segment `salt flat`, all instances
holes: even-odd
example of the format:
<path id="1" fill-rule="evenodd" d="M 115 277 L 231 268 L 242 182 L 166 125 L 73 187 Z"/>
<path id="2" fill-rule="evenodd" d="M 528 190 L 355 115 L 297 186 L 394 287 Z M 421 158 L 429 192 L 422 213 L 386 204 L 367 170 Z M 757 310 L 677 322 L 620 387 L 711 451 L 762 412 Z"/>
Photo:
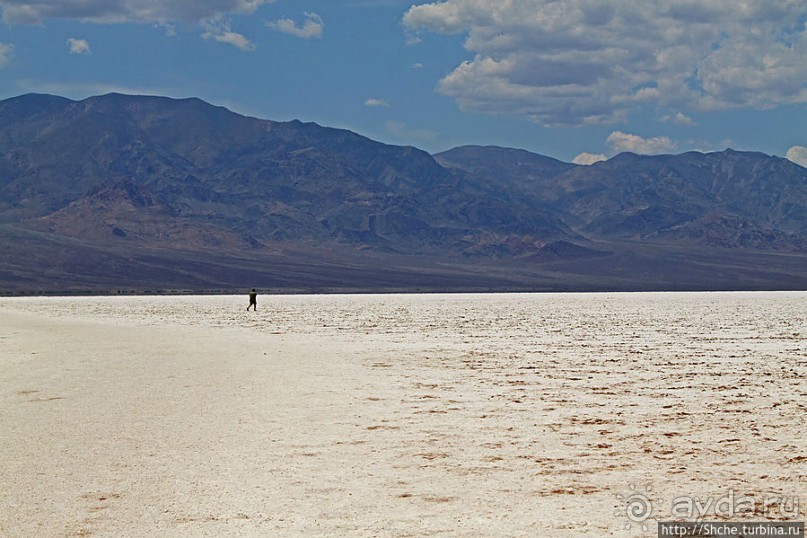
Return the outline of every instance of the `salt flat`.
<path id="1" fill-rule="evenodd" d="M 655 521 L 671 518 L 676 502 L 697 497 L 710 520 L 804 520 L 807 494 L 805 419 L 807 408 L 807 292 L 703 293 L 258 296 L 258 312 L 246 312 L 246 296 L 26 298 L 0 300 L 0 536 L 655 536 Z"/>

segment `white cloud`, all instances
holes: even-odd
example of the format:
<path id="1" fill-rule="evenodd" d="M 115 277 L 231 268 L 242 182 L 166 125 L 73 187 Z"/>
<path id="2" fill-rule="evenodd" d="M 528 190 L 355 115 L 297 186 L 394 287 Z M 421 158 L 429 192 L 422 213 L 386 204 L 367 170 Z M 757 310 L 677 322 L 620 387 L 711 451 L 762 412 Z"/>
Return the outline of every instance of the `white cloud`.
<path id="1" fill-rule="evenodd" d="M 787 159 L 803 167 L 807 167 L 807 147 L 801 146 L 793 146 L 788 150 L 786 155 Z"/>
<path id="2" fill-rule="evenodd" d="M 606 142 L 615 152 L 631 152 L 639 154 L 659 154 L 672 152 L 677 146 L 676 142 L 665 136 L 644 138 L 637 135 L 614 131 L 606 138 Z"/>
<path id="3" fill-rule="evenodd" d="M 177 37 L 177 32 L 176 25 L 168 23 L 155 23 L 155 27 L 161 28 L 164 30 L 166 37 Z"/>
<path id="4" fill-rule="evenodd" d="M 301 38 L 317 38 L 321 37 L 324 31 L 324 23 L 321 17 L 314 13 L 309 13 L 304 13 L 305 21 L 300 25 L 291 19 L 287 18 L 283 18 L 273 21 L 267 23 L 267 27 Z"/>
<path id="5" fill-rule="evenodd" d="M 365 100 L 364 105 L 368 107 L 390 107 L 389 103 L 383 99 L 372 98 Z"/>
<path id="6" fill-rule="evenodd" d="M 413 37 L 424 31 L 466 35 L 465 48 L 475 55 L 438 82 L 438 91 L 455 99 L 461 109 L 522 115 L 546 125 L 598 124 L 621 121 L 640 106 L 648 104 L 681 110 L 682 121 L 687 111 L 733 108 L 766 108 L 807 101 L 807 27 L 804 23 L 807 0 L 710 0 L 673 0 L 666 2 L 636 2 L 632 0 L 518 0 L 445 0 L 411 6 L 403 18 L 407 33 Z"/>
<path id="7" fill-rule="evenodd" d="M 76 20 L 83 22 L 103 24 L 126 23 L 148 23 L 163 26 L 168 36 L 176 35 L 176 27 L 173 22 L 200 23 L 205 29 L 203 35 L 204 39 L 230 44 L 244 50 L 253 50 L 254 46 L 246 37 L 229 29 L 229 25 L 221 23 L 228 14 L 252 14 L 261 5 L 272 3 L 277 0 L 61 0 L 0 0 L 3 21 L 7 24 L 40 24 L 46 19 L 52 18 Z"/>
<path id="8" fill-rule="evenodd" d="M 661 121 L 666 123 L 669 122 L 685 126 L 697 126 L 698 124 L 690 117 L 680 112 L 676 112 L 678 113 L 662 116 Z"/>
<path id="9" fill-rule="evenodd" d="M 91 49 L 89 44 L 87 40 L 74 38 L 69 38 L 67 42 L 70 54 L 85 55 L 91 53 Z"/>
<path id="10" fill-rule="evenodd" d="M 14 46 L 11 44 L 7 44 L 0 42 L 0 68 L 9 62 L 14 50 Z"/>
<path id="11" fill-rule="evenodd" d="M 224 21 L 221 17 L 218 17 L 204 23 L 205 30 L 202 36 L 205 40 L 210 40 L 231 45 L 245 51 L 252 51 L 256 47 L 246 37 L 239 33 L 232 31 L 228 22 Z"/>
<path id="12" fill-rule="evenodd" d="M 147 23 L 166 23 L 170 21 L 199 22 L 228 13 L 254 13 L 257 8 L 265 4 L 272 3 L 276 0 L 79 0 L 0 0 L 4 21 L 9 24 L 38 24 L 48 18 L 74 19 L 87 22 L 104 23 L 138 22 Z"/>
<path id="13" fill-rule="evenodd" d="M 606 160 L 608 158 L 603 154 L 593 154 L 584 152 L 576 156 L 572 161 L 572 163 L 580 165 L 589 165 Z"/>
<path id="14" fill-rule="evenodd" d="M 408 46 L 415 46 L 421 44 L 423 41 L 421 37 L 414 33 L 410 32 L 406 32 L 405 45 Z"/>

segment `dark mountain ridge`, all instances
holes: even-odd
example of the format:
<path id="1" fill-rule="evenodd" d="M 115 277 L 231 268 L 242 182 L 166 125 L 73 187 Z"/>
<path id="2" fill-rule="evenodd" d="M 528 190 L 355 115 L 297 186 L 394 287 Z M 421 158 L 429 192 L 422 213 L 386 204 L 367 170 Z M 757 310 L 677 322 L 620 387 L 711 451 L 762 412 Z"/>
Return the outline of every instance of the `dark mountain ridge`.
<path id="1" fill-rule="evenodd" d="M 566 223 L 587 237 L 612 239 L 688 241 L 700 238 L 709 244 L 711 235 L 706 236 L 696 231 L 707 220 L 713 230 L 719 216 L 733 227 L 739 224 L 776 235 L 779 239 L 769 243 L 763 240 L 734 245 L 725 236 L 714 239 L 721 246 L 749 247 L 778 250 L 804 250 L 807 223 L 807 169 L 785 159 L 754 152 L 725 151 L 710 153 L 691 152 L 678 155 L 641 156 L 627 152 L 590 166 L 565 165 L 532 157 L 536 164 L 526 166 L 529 174 L 518 170 L 519 164 L 512 151 L 499 148 L 459 148 L 437 155 L 437 160 L 447 166 L 462 167 L 470 173 L 488 175 L 499 169 L 505 182 L 526 197 L 533 197 L 547 210 L 563 216 Z M 675 234 L 684 226 L 692 233 Z"/>
<path id="2" fill-rule="evenodd" d="M 147 190 L 174 210 L 176 218 L 214 223 L 258 241 L 280 239 L 291 240 L 338 241 L 407 250 L 466 242 L 472 247 L 474 236 L 493 224 L 521 233 L 539 232 L 554 239 L 569 235 L 560 223 L 529 210 L 504 192 L 495 192 L 485 184 L 444 169 L 428 154 L 415 148 L 384 145 L 348 131 L 297 122 L 278 123 L 241 116 L 195 99 L 175 100 L 156 97 L 132 97 L 113 94 L 76 102 L 34 95 L 32 104 L 24 97 L 0 109 L 0 115 L 10 108 L 12 121 L 4 122 L 5 141 L 1 146 L 4 176 L 0 182 L 0 212 L 6 222 L 45 216 L 68 205 L 101 185 L 126 179 Z"/>
<path id="3" fill-rule="evenodd" d="M 45 95 L 26 95 L 0 102 L 0 246 L 7 252 L 0 264 L 0 283 L 12 290 L 46 285 L 62 290 L 103 281 L 103 287 L 159 282 L 207 288 L 239 285 L 230 265 L 253 259 L 253 278 L 275 280 L 270 267 L 302 264 L 314 268 L 282 282 L 339 289 L 450 289 L 561 289 L 734 288 L 803 287 L 807 207 L 807 170 L 783 159 L 750 152 L 689 153 L 659 156 L 620 155 L 592 166 L 579 166 L 522 150 L 468 145 L 432 156 L 416 148 L 382 144 L 352 132 L 297 121 L 276 122 L 243 116 L 198 100 L 112 94 L 76 101 Z M 646 276 L 664 264 L 664 252 L 690 252 L 693 265 L 730 267 L 723 280 L 711 281 L 700 268 L 677 278 Z M 107 256 L 135 260 L 101 279 L 72 258 L 72 251 L 85 249 L 88 266 Z M 37 244 L 48 244 L 53 254 L 47 269 L 25 261 Z M 772 276 L 758 268 L 775 265 Z M 400 288 L 387 274 L 399 274 Z"/>

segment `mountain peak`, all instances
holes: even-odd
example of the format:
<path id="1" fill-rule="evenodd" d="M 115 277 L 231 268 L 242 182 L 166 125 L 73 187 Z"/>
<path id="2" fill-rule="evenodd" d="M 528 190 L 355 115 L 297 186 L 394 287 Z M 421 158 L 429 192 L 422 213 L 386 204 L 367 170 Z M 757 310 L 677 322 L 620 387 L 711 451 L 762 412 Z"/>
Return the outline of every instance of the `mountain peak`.
<path id="1" fill-rule="evenodd" d="M 743 157 L 743 156 L 759 158 L 771 158 L 772 156 L 761 152 L 755 151 L 741 150 L 735 150 L 731 148 L 726 148 L 725 150 L 711 153 L 710 154 L 722 155 L 724 157 Z"/>
<path id="2" fill-rule="evenodd" d="M 761 153 L 733 151 L 651 156 L 623 153 L 595 166 L 580 166 L 520 149 L 491 146 L 463 146 L 432 156 L 414 147 L 383 144 L 347 130 L 298 121 L 276 122 L 243 116 L 194 98 L 182 99 L 113 93 L 78 101 L 33 94 L 0 102 L 0 245 L 7 254 L 0 258 L 0 274 L 18 274 L 21 266 L 31 271 L 20 245 L 8 243 L 6 237 L 31 237 L 72 250 L 79 249 L 91 269 L 102 255 L 113 251 L 161 261 L 171 268 L 180 252 L 195 271 L 207 271 L 200 281 L 217 282 L 243 260 L 243 248 L 262 267 L 279 252 L 307 252 L 319 260 L 324 272 L 335 255 L 349 264 L 356 253 L 372 253 L 378 268 L 396 262 L 398 269 L 387 273 L 388 283 L 406 276 L 413 266 L 441 267 L 446 279 L 473 257 L 471 272 L 486 262 L 506 281 L 518 281 L 547 265 L 542 282 L 603 282 L 630 287 L 636 278 L 655 283 L 654 271 L 674 257 L 677 270 L 664 273 L 676 282 L 705 282 L 718 272 L 762 279 L 765 283 L 805 282 L 798 269 L 781 274 L 747 264 L 751 252 L 788 252 L 789 259 L 777 258 L 776 267 L 807 266 L 800 252 L 807 246 L 807 170 Z M 712 214 L 727 215 L 719 221 L 705 217 Z M 601 275 L 603 270 L 615 272 L 611 280 Z M 687 261 L 694 254 L 702 256 L 698 263 Z"/>
<path id="3" fill-rule="evenodd" d="M 6 122 L 13 122 L 38 116 L 56 113 L 73 103 L 71 100 L 61 97 L 45 94 L 30 93 L 0 101 L 0 117 Z"/>

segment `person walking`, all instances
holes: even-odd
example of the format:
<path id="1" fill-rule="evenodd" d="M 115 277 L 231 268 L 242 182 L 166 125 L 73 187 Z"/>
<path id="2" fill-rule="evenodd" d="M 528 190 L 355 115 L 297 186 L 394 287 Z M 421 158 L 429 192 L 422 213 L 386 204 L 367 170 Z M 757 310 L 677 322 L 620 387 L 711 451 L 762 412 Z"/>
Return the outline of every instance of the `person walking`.
<path id="1" fill-rule="evenodd" d="M 253 288 L 249 293 L 249 307 L 248 305 L 247 310 L 248 312 L 251 306 L 255 312 L 257 309 L 257 293 L 255 289 Z"/>

